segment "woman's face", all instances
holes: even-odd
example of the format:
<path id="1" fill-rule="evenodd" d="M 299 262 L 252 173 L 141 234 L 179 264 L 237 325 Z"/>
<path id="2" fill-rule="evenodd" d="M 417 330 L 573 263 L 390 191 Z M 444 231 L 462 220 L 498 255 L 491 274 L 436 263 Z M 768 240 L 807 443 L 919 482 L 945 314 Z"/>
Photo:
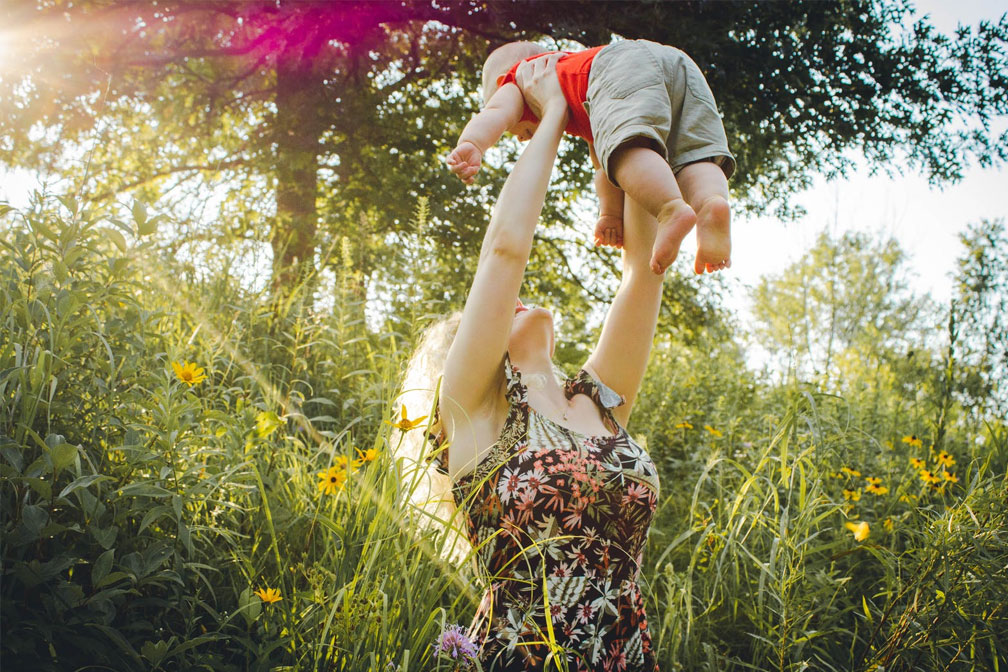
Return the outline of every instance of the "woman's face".
<path id="1" fill-rule="evenodd" d="M 545 348 L 549 358 L 553 356 L 555 344 L 554 340 L 553 317 L 550 311 L 545 308 L 523 304 L 518 298 L 515 308 L 515 312 L 510 335 L 508 350 L 515 356 L 521 357 L 527 353 L 533 354 L 536 349 Z"/>

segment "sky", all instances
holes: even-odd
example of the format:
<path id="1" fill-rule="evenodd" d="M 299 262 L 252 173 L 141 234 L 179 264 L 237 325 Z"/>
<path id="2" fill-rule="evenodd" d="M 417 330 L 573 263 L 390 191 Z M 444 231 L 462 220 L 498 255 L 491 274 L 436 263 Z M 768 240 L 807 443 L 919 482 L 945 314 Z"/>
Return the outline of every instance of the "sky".
<path id="1" fill-rule="evenodd" d="M 787 223 L 770 217 L 748 218 L 736 214 L 732 224 L 732 268 L 724 273 L 732 289 L 726 296 L 727 305 L 745 318 L 749 304 L 749 290 L 766 274 L 779 274 L 803 255 L 824 228 L 835 236 L 847 231 L 863 231 L 879 236 L 894 236 L 908 254 L 917 292 L 930 294 L 940 304 L 950 299 L 955 261 L 960 252 L 959 235 L 969 223 L 985 218 L 1008 217 L 1008 169 L 969 168 L 960 182 L 932 189 L 923 176 L 911 172 L 891 178 L 883 174 L 868 176 L 865 160 L 850 178 L 829 182 L 818 178 L 813 187 L 799 194 L 794 200 L 805 208 L 807 216 Z M 974 27 L 981 19 L 996 20 L 1008 9 L 1008 2 L 989 0 L 915 0 L 918 15 L 927 14 L 938 31 L 951 35 L 960 23 Z M 24 172 L 0 173 L 0 198 L 16 206 L 26 205 L 28 193 L 37 186 L 34 176 Z M 681 272 L 691 272 L 694 248 L 691 236 L 687 237 L 677 265 Z"/>

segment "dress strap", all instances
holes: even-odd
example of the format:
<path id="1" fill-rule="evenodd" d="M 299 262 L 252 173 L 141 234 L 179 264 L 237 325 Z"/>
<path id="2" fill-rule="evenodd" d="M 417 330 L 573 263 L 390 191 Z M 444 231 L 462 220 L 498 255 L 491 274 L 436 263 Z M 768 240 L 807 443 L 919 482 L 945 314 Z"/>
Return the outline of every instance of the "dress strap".
<path id="1" fill-rule="evenodd" d="M 512 364 L 508 353 L 505 353 L 504 360 L 504 370 L 506 386 L 505 395 L 510 405 L 527 405 L 528 401 L 527 391 L 527 387 L 522 379 L 521 372 Z"/>
<path id="2" fill-rule="evenodd" d="M 565 382 L 565 394 L 568 399 L 577 394 L 585 394 L 593 400 L 602 412 L 604 423 L 608 429 L 614 433 L 619 433 L 619 425 L 612 413 L 612 409 L 625 404 L 625 397 L 592 376 L 583 367 L 576 375 Z"/>

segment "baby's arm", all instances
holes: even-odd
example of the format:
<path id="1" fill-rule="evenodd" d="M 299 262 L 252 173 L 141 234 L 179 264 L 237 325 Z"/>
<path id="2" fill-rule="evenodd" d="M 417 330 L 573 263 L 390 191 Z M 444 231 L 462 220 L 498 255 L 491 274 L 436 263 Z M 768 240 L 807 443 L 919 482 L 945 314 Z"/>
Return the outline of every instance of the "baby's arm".
<path id="1" fill-rule="evenodd" d="M 507 83 L 499 88 L 491 97 L 484 109 L 471 119 L 464 129 L 455 148 L 449 156 L 447 162 L 451 170 L 467 184 L 471 184 L 480 167 L 482 157 L 486 150 L 497 142 L 505 131 L 520 121 L 524 107 L 524 101 L 520 89 L 513 83 Z"/>
<path id="2" fill-rule="evenodd" d="M 593 143 L 589 143 L 590 155 L 593 165 L 596 169 L 594 184 L 600 207 L 600 212 L 594 235 L 596 246 L 605 245 L 621 248 L 623 243 L 623 229 L 622 224 L 624 204 L 624 192 L 610 182 L 595 152 Z"/>

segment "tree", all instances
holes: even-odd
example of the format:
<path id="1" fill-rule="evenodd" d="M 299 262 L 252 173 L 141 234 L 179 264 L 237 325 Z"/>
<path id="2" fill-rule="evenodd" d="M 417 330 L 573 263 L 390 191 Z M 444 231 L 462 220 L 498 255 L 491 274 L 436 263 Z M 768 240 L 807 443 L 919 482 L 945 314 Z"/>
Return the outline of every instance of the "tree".
<path id="1" fill-rule="evenodd" d="M 957 391 L 966 397 L 968 406 L 989 413 L 991 417 L 1003 418 L 1008 410 L 1008 304 L 1008 237 L 1004 219 L 984 220 L 970 225 L 960 238 L 965 250 L 958 261 L 957 292 L 951 311 L 954 340 L 950 349 L 950 359 L 959 359 L 954 363 L 958 374 Z"/>
<path id="2" fill-rule="evenodd" d="M 856 359 L 862 369 L 871 369 L 891 359 L 899 360 L 920 347 L 923 318 L 929 315 L 927 302 L 910 292 L 904 266 L 905 254 L 894 240 L 874 242 L 866 234 L 849 232 L 836 239 L 823 232 L 806 255 L 777 275 L 763 278 L 756 287 L 753 298 L 754 329 L 757 339 L 771 352 L 779 353 L 780 361 L 801 378 L 832 380 L 838 379 L 838 358 Z"/>
<path id="3" fill-rule="evenodd" d="M 465 288 L 484 222 L 517 145 L 510 142 L 478 190 L 465 190 L 440 163 L 479 101 L 474 93 L 478 67 L 489 48 L 519 36 L 606 44 L 612 35 L 661 41 L 683 47 L 704 70 L 719 102 L 740 170 L 732 184 L 741 204 L 754 209 L 787 209 L 786 198 L 818 173 L 843 173 L 852 165 L 844 150 L 861 149 L 879 167 L 904 163 L 920 167 L 936 181 L 956 179 L 967 162 L 1000 163 L 1008 150 L 1008 138 L 986 134 L 991 117 L 1005 113 L 1005 20 L 946 38 L 922 22 L 904 30 L 911 6 L 897 0 L 767 3 L 733 2 L 437 2 L 433 0 L 374 2 L 120 1 L 17 0 L 6 3 L 6 24 L 16 31 L 15 55 L 0 74 L 0 163 L 63 174 L 94 200 L 128 195 L 162 203 L 184 221 L 204 223 L 200 234 L 215 245 L 248 238 L 269 240 L 273 251 L 275 283 L 280 287 L 329 262 L 315 254 L 349 238 L 365 284 L 391 255 L 384 242 L 406 229 L 418 196 L 429 195 L 443 288 L 457 300 Z M 572 207 L 589 183 L 584 146 L 572 145 L 564 152 L 545 220 L 570 226 Z M 542 235 L 537 252 L 548 270 L 600 264 L 586 245 L 571 245 L 562 235 Z M 557 271 L 540 276 L 542 290 L 592 298 L 593 286 Z M 606 271 L 602 292 L 611 291 L 614 282 Z"/>

